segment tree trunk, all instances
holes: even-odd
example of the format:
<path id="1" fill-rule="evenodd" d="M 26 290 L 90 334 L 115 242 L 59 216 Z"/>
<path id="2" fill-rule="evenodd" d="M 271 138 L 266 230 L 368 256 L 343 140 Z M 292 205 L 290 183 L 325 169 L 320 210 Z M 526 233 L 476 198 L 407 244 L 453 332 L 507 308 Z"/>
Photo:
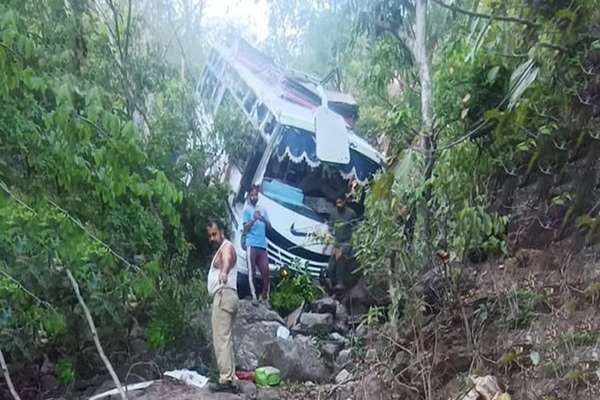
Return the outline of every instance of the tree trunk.
<path id="1" fill-rule="evenodd" d="M 425 158 L 425 164 L 423 175 L 425 182 L 431 178 L 436 158 L 435 147 L 436 148 L 433 125 L 434 110 L 433 87 L 431 72 L 431 58 L 429 53 L 427 36 L 428 28 L 427 18 L 428 0 L 416 0 L 416 6 L 414 56 L 418 67 L 419 78 L 421 90 L 421 112 L 422 114 L 420 138 L 420 149 L 423 153 Z M 425 226 L 422 239 L 428 239 L 429 235 L 429 228 L 430 214 L 427 205 L 424 205 L 422 210 L 425 222 Z M 428 185 L 424 193 L 424 203 L 426 204 L 430 197 L 430 190 Z"/>
<path id="2" fill-rule="evenodd" d="M 418 66 L 419 78 L 421 89 L 421 102 L 422 120 L 420 144 L 421 149 L 427 158 L 428 163 L 432 159 L 434 151 L 433 128 L 434 103 L 433 100 L 433 87 L 431 73 L 431 58 L 428 51 L 427 28 L 427 16 L 428 0 L 417 0 L 416 5 L 415 48 L 415 58 Z M 424 178 L 428 179 L 429 175 Z"/>

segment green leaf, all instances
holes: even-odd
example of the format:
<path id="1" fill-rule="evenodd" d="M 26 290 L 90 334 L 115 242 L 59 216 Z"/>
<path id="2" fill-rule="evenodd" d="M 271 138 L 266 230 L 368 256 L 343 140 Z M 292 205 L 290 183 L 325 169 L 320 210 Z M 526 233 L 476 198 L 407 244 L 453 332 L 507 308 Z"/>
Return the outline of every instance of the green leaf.
<path id="1" fill-rule="evenodd" d="M 499 72 L 500 68 L 499 66 L 494 66 L 496 67 L 491 68 L 487 76 L 487 83 L 489 84 L 494 83 L 497 76 Z"/>
<path id="2" fill-rule="evenodd" d="M 57 379 L 60 385 L 65 386 L 72 384 L 75 380 L 75 371 L 73 362 L 70 359 L 64 358 L 59 361 L 57 368 Z"/>
<path id="3" fill-rule="evenodd" d="M 71 92 L 70 88 L 68 84 L 63 84 L 57 89 L 56 93 L 57 99 L 58 104 L 61 105 L 66 104 L 71 105 Z"/>
<path id="4" fill-rule="evenodd" d="M 575 15 L 573 11 L 568 8 L 564 8 L 559 10 L 555 13 L 555 17 L 558 19 L 567 19 L 571 21 L 573 21 L 575 17 Z"/>
<path id="5" fill-rule="evenodd" d="M 136 128 L 132 121 L 127 121 L 123 127 L 122 132 L 122 136 L 125 141 L 131 143 L 135 140 L 136 134 Z"/>
<path id="6" fill-rule="evenodd" d="M 591 227 L 595 220 L 596 219 L 587 214 L 580 216 L 575 219 L 575 223 L 577 227 Z"/>
<path id="7" fill-rule="evenodd" d="M 154 259 L 146 264 L 145 267 L 148 272 L 151 276 L 154 276 L 160 273 L 160 260 L 158 259 Z"/>
<path id="8" fill-rule="evenodd" d="M 154 281 L 152 278 L 144 276 L 139 277 L 133 282 L 132 289 L 135 295 L 141 299 L 149 298 L 151 296 L 155 293 L 155 286 Z"/>
<path id="9" fill-rule="evenodd" d="M 66 327 L 66 318 L 64 315 L 53 312 L 44 318 L 42 325 L 43 325 L 45 331 L 51 336 L 55 336 L 63 333 Z"/>
<path id="10" fill-rule="evenodd" d="M 119 118 L 115 115 L 111 113 L 109 123 L 109 127 L 110 131 L 113 136 L 118 137 L 120 133 L 120 122 Z"/>

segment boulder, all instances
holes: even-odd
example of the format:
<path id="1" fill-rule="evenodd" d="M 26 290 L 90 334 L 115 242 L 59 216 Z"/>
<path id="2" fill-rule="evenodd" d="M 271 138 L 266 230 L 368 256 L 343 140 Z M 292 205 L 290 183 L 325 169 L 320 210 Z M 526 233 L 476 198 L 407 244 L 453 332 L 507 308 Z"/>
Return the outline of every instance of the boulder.
<path id="1" fill-rule="evenodd" d="M 336 300 L 329 297 L 326 297 L 319 300 L 314 304 L 313 308 L 314 312 L 321 314 L 331 314 L 335 317 L 339 302 Z"/>
<path id="2" fill-rule="evenodd" d="M 329 335 L 329 339 L 334 342 L 343 344 L 344 346 L 349 344 L 349 339 L 343 336 L 339 333 L 338 332 L 334 332 Z"/>
<path id="3" fill-rule="evenodd" d="M 333 315 L 331 314 L 303 313 L 300 317 L 299 323 L 292 330 L 298 333 L 313 334 L 319 334 L 328 333 L 332 331 L 333 325 Z"/>
<path id="4" fill-rule="evenodd" d="M 325 343 L 321 348 L 321 352 L 324 359 L 328 361 L 333 362 L 343 347 L 343 344 L 342 344 L 338 342 L 328 342 L 330 343 Z"/>
<path id="5" fill-rule="evenodd" d="M 337 301 L 336 309 L 334 315 L 334 324 L 333 331 L 343 334 L 347 334 L 349 330 L 348 323 L 348 318 L 349 316 L 347 308 L 341 303 Z"/>
<path id="6" fill-rule="evenodd" d="M 342 384 L 350 379 L 351 377 L 350 373 L 345 369 L 343 369 L 336 375 L 335 379 L 335 383 L 339 385 Z"/>
<path id="7" fill-rule="evenodd" d="M 345 349 L 340 351 L 336 359 L 335 358 L 335 363 L 342 368 L 352 361 L 352 350 L 350 349 Z"/>
<path id="8" fill-rule="evenodd" d="M 269 342 L 277 338 L 277 332 L 280 327 L 285 327 L 285 321 L 275 312 L 261 304 L 255 305 L 250 301 L 240 300 L 238 314 L 234 323 L 233 332 L 234 350 L 236 362 L 236 367 L 241 370 L 251 371 L 255 369 L 259 366 L 265 350 L 265 345 Z"/>
<path id="9" fill-rule="evenodd" d="M 147 388 L 139 391 L 131 392 L 127 394 L 128 399 L 145 400 L 198 400 L 246 400 L 247 398 L 236 394 L 224 393 L 212 393 L 206 388 L 201 389 L 193 386 L 188 385 L 176 380 L 165 379 L 157 381 Z M 110 399 L 115 398 L 115 396 L 111 396 Z M 107 398 L 102 400 L 109 400 Z"/>
<path id="10" fill-rule="evenodd" d="M 260 365 L 265 351 L 265 345 L 271 341 L 277 338 L 277 333 L 280 328 L 286 326 L 285 321 L 274 311 L 261 304 L 254 303 L 249 300 L 240 300 L 237 314 L 233 328 L 233 337 L 236 368 L 240 370 L 252 371 Z M 208 340 L 212 340 L 212 331 L 210 321 L 210 310 L 204 317 L 204 321 L 203 325 L 206 330 L 206 336 Z"/>
<path id="11" fill-rule="evenodd" d="M 259 388 L 258 390 L 258 394 L 256 400 L 280 400 L 281 398 L 280 394 L 278 390 L 273 388 Z"/>
<path id="12" fill-rule="evenodd" d="M 377 350 L 373 348 L 372 348 L 367 351 L 364 358 L 367 363 L 373 363 L 377 362 L 378 358 Z"/>
<path id="13" fill-rule="evenodd" d="M 296 324 L 298 322 L 299 318 L 303 311 L 304 307 L 304 301 L 303 301 L 301 306 L 288 315 L 286 323 L 288 329 L 292 329 Z"/>
<path id="14" fill-rule="evenodd" d="M 321 357 L 318 350 L 311 341 L 296 337 L 292 340 L 275 339 L 265 345 L 266 349 L 264 357 L 266 364 L 274 367 L 280 370 L 282 379 L 292 381 L 302 382 L 309 381 L 323 383 L 329 379 L 329 374 Z"/>
<path id="15" fill-rule="evenodd" d="M 258 388 L 253 382 L 240 380 L 238 382 L 238 386 L 240 390 L 241 393 L 249 400 L 253 400 L 257 399 L 258 395 Z"/>

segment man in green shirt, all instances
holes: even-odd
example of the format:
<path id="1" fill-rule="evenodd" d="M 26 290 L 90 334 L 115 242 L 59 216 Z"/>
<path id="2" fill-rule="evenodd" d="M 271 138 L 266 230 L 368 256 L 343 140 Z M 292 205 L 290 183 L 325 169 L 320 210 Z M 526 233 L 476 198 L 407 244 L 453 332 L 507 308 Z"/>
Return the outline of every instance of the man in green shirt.
<path id="1" fill-rule="evenodd" d="M 329 260 L 327 272 L 334 293 L 337 293 L 352 286 L 354 280 L 352 274 L 354 267 L 354 259 L 350 242 L 354 225 L 357 218 L 356 214 L 351 208 L 347 207 L 347 200 L 344 194 L 336 196 L 335 203 L 336 208 L 331 214 L 329 222 L 331 230 L 333 231 L 333 251 Z M 323 253 L 325 253 L 330 244 L 326 244 L 323 248 Z"/>

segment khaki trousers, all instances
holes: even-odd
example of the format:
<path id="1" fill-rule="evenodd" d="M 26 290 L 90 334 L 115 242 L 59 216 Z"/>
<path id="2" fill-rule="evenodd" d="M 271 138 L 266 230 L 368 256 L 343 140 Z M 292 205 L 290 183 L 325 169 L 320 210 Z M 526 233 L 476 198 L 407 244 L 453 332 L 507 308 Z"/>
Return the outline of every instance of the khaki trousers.
<path id="1" fill-rule="evenodd" d="M 238 296 L 235 290 L 228 288 L 222 288 L 213 296 L 211 324 L 212 322 L 213 344 L 214 350 L 219 371 L 219 383 L 224 384 L 233 383 L 235 379 L 235 361 L 232 336 L 232 326 L 238 310 Z"/>

